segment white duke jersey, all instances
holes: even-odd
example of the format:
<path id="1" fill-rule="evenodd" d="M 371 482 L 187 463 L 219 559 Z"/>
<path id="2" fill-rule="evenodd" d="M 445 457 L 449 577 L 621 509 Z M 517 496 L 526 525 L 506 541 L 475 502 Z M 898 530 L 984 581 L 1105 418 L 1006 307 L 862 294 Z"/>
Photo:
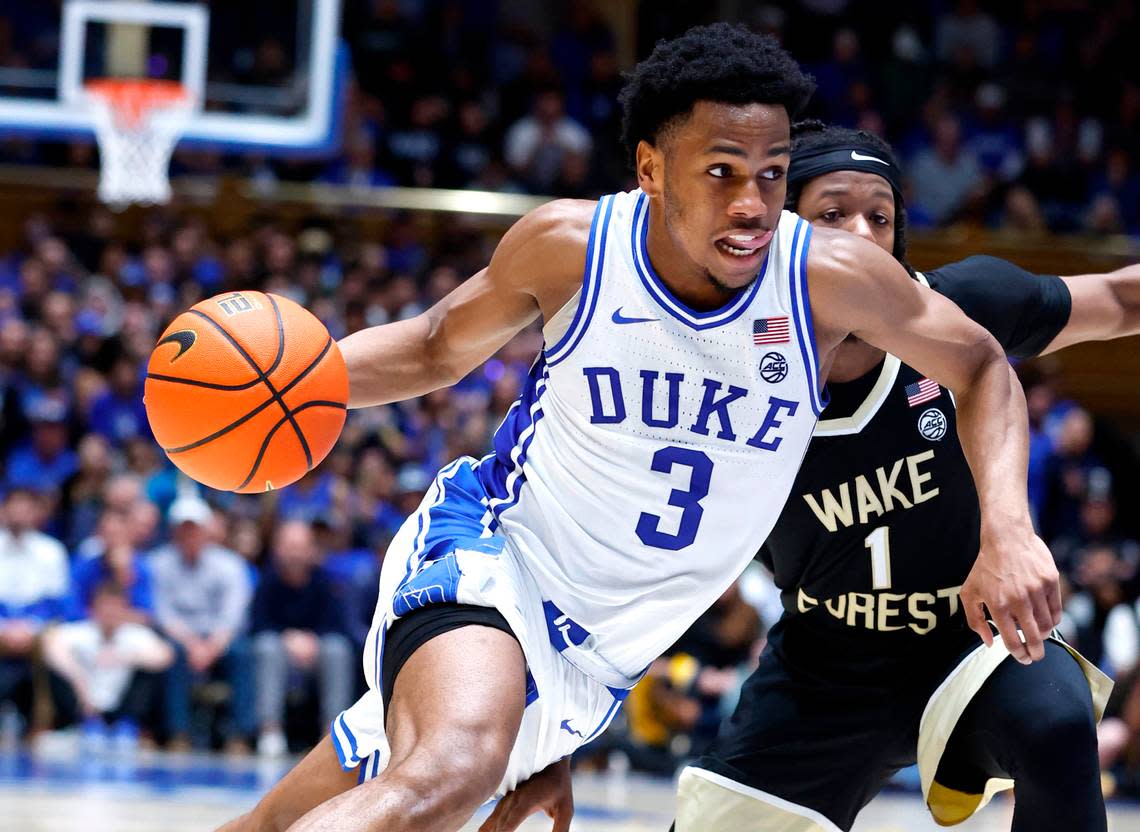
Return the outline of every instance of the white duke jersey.
<path id="1" fill-rule="evenodd" d="M 642 191 L 603 196 L 593 218 L 582 290 L 545 328 L 547 344 L 532 369 L 525 390 L 495 434 L 494 453 L 476 466 L 488 509 L 487 530 L 506 537 L 506 546 L 531 574 L 541 594 L 552 643 L 581 670 L 608 685 L 628 687 L 720 596 L 750 561 L 781 513 L 823 405 L 805 273 L 811 226 L 794 213 L 783 211 L 760 276 L 719 310 L 696 312 L 674 296 L 654 271 L 645 247 L 650 201 Z"/>

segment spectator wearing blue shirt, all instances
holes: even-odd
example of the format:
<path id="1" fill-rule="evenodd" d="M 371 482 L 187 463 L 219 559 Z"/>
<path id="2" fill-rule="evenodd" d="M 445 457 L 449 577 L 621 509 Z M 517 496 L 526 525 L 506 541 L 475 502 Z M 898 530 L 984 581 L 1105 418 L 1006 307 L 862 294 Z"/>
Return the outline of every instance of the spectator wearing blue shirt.
<path id="1" fill-rule="evenodd" d="M 65 483 L 78 469 L 78 456 L 69 446 L 68 410 L 65 402 L 54 396 L 34 396 L 26 408 L 26 414 L 31 426 L 31 436 L 30 440 L 14 448 L 9 455 L 7 463 L 7 481 L 10 487 L 30 488 L 35 490 L 48 489 L 59 493 Z"/>
<path id="2" fill-rule="evenodd" d="M 281 521 L 301 521 L 310 523 L 320 517 L 328 517 L 340 503 L 345 501 L 345 486 L 325 466 L 321 466 L 305 475 L 301 480 L 278 491 L 277 514 Z"/>
<path id="3" fill-rule="evenodd" d="M 3 505 L 3 526 L 0 530 L 0 702 L 12 701 L 26 717 L 30 715 L 34 657 L 41 632 L 50 622 L 64 618 L 69 590 L 69 581 L 66 551 L 60 542 L 38 530 L 42 516 L 41 497 L 29 489 L 13 488 L 6 495 Z"/>
<path id="4" fill-rule="evenodd" d="M 90 429 L 106 438 L 115 448 L 121 448 L 130 440 L 136 437 L 152 437 L 142 399 L 142 388 L 139 369 L 128 355 L 120 355 L 113 364 L 110 371 L 108 388 L 92 400 L 87 419 Z"/>
<path id="5" fill-rule="evenodd" d="M 100 518 L 97 534 L 102 545 L 102 555 L 78 561 L 73 569 L 72 578 L 74 602 L 73 614 L 79 617 L 87 617 L 97 587 L 110 581 L 120 588 L 128 604 L 127 620 L 133 623 L 150 624 L 154 613 L 153 590 L 149 564 L 140 558 L 131 538 L 130 518 L 119 509 L 109 508 L 104 510 Z"/>
<path id="6" fill-rule="evenodd" d="M 285 706 L 290 670 L 317 677 L 322 725 L 329 725 L 339 712 L 351 704 L 354 691 L 354 650 L 348 637 L 343 605 L 334 592 L 330 579 L 318 563 L 318 551 L 311 526 L 303 522 L 289 521 L 278 528 L 272 549 L 272 558 L 259 583 L 252 605 L 251 620 L 256 668 L 257 714 L 260 726 L 258 753 L 267 756 L 276 756 L 287 752 L 287 741 L 283 729 Z"/>

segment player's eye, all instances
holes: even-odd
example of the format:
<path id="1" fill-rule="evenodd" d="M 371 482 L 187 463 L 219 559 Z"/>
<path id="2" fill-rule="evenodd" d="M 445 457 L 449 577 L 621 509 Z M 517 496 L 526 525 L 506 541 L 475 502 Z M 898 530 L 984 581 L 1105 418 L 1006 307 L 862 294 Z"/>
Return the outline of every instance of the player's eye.
<path id="1" fill-rule="evenodd" d="M 836 209 L 832 208 L 820 215 L 820 219 L 826 222 L 831 223 L 838 222 L 840 219 L 840 212 Z"/>
<path id="2" fill-rule="evenodd" d="M 883 214 L 875 214 L 872 218 L 873 222 L 876 224 L 884 227 L 890 224 L 889 218 Z"/>
<path id="3" fill-rule="evenodd" d="M 730 165 L 725 164 L 718 164 L 720 165 L 715 165 L 708 169 L 708 173 L 715 178 L 722 179 L 728 178 L 732 173 Z"/>
<path id="4" fill-rule="evenodd" d="M 771 168 L 760 173 L 761 178 L 771 181 L 777 181 L 783 177 L 784 173 L 783 169 L 779 168 Z"/>

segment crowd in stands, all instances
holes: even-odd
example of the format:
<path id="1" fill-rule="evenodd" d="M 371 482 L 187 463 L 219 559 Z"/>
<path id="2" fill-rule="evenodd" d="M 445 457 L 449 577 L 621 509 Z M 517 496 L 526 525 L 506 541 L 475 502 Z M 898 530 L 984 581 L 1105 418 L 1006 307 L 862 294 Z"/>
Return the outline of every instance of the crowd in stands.
<path id="1" fill-rule="evenodd" d="M 266 219 L 244 235 L 216 239 L 202 222 L 175 212 L 154 211 L 139 240 L 128 240 L 111 213 L 94 208 L 83 223 L 31 215 L 20 248 L 0 254 L 0 730 L 27 736 L 76 724 L 90 749 L 156 743 L 171 749 L 210 747 L 275 755 L 311 744 L 363 686 L 360 655 L 376 601 L 379 564 L 387 543 L 425 494 L 438 467 L 460 454 L 485 454 L 496 424 L 518 394 L 542 335 L 532 326 L 460 384 L 408 402 L 350 413 L 341 441 L 326 461 L 295 485 L 256 498 L 201 490 L 177 474 L 153 442 L 141 400 L 144 366 L 159 332 L 177 312 L 204 297 L 235 288 L 286 294 L 314 311 L 338 339 L 361 327 L 412 316 L 443 296 L 487 259 L 477 234 L 436 249 L 408 217 L 394 217 L 381 241 L 340 240 L 323 227 L 292 229 Z M 914 225 L 941 225 L 965 218 L 1003 227 L 1140 232 L 1137 138 L 1140 81 L 1109 67 L 1137 34 L 1138 14 L 1129 2 L 1100 4 L 1094 16 L 1073 2 L 913 4 L 904 21 L 839 0 L 758 7 L 752 22 L 783 37 L 820 80 L 815 110 L 831 120 L 887 133 L 911 160 L 910 205 Z M 316 177 L 345 184 L 468 187 L 584 196 L 625 184 L 627 173 L 617 149 L 619 65 L 613 34 L 587 3 L 572 3 L 553 37 L 473 17 L 485 4 L 449 1 L 417 14 L 413 2 L 347 2 L 346 27 L 356 69 L 341 158 L 320 165 L 246 160 L 265 176 Z M 1140 791 L 1140 519 L 1117 508 L 1140 493 L 1140 471 L 1122 439 L 1075 403 L 1057 399 L 1048 378 L 1025 374 L 1033 433 L 1029 491 L 1040 532 L 1053 549 L 1065 580 L 1064 635 L 1120 681 L 1102 734 L 1102 754 L 1125 788 Z M 623 728 L 603 740 L 640 768 L 668 773 L 712 737 L 781 608 L 769 578 L 755 564 L 661 661 L 629 703 Z M 27 163 L 58 161 L 80 151 L 0 140 Z M 181 170 L 207 172 L 234 161 L 187 152 Z M 660 35 L 693 22 L 665 9 L 653 19 Z M 36 40 L 0 37 L 8 56 Z"/>
<path id="2" fill-rule="evenodd" d="M 940 227 L 962 221 L 1013 230 L 1140 234 L 1140 73 L 1130 53 L 1140 34 L 1140 10 L 1129 0 L 935 1 L 894 5 L 845 0 L 749 4 L 639 4 L 637 26 L 639 55 L 656 40 L 738 8 L 740 21 L 777 36 L 819 81 L 809 115 L 880 134 L 896 145 L 905 161 L 911 227 Z M 178 151 L 173 172 L 207 174 L 235 167 L 262 179 L 318 180 L 349 185 L 404 185 L 591 196 L 629 186 L 628 166 L 619 147 L 621 68 L 617 38 L 596 1 L 566 0 L 544 16 L 548 30 L 502 0 L 344 0 L 343 29 L 353 68 L 340 153 L 320 162 L 272 161 L 260 156 L 227 159 L 215 153 Z M 256 48 L 217 37 L 211 42 L 210 81 L 232 84 L 280 83 L 289 64 L 284 51 L 293 17 L 259 10 L 261 0 L 234 13 L 266 23 Z M 53 69 L 59 60 L 52 18 L 33 4 L 0 16 L 0 65 Z M 0 156 L 18 161 L 95 164 L 89 145 L 54 146 L 25 141 L 0 142 Z M 246 34 L 246 26 L 218 9 L 216 31 Z"/>

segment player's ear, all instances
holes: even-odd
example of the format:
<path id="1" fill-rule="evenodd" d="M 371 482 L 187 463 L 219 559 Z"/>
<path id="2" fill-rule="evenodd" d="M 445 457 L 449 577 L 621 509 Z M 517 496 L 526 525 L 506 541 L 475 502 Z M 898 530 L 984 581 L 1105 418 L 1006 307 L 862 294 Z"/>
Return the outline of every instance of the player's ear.
<path id="1" fill-rule="evenodd" d="M 660 149 L 644 140 L 638 143 L 636 151 L 636 170 L 639 187 L 650 197 L 656 197 L 662 192 L 664 179 L 664 156 Z"/>

